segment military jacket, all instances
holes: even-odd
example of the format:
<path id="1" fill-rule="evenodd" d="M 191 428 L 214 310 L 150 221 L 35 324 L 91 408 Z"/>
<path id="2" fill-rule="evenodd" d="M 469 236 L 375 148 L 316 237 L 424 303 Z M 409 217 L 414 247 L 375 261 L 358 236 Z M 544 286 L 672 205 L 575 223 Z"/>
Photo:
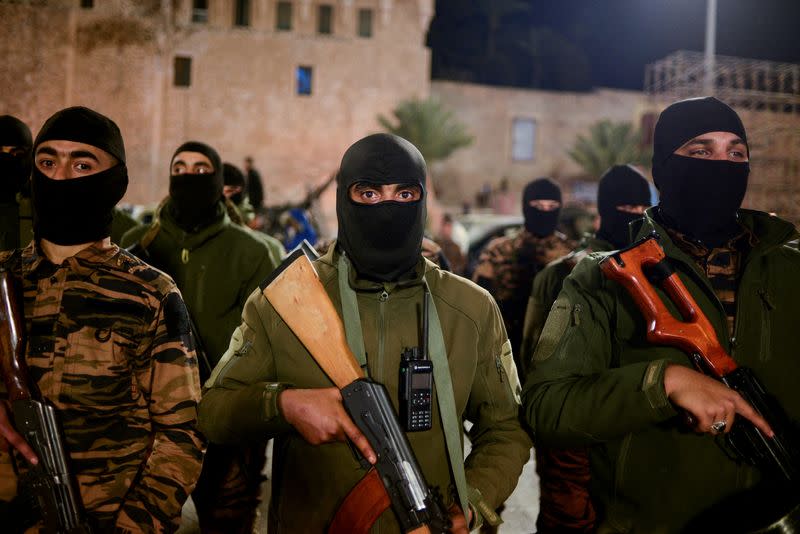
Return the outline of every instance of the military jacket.
<path id="1" fill-rule="evenodd" d="M 601 532 L 679 532 L 696 514 L 760 481 L 760 472 L 745 463 L 734 460 L 715 438 L 685 430 L 663 387 L 667 364 L 691 366 L 688 356 L 676 348 L 652 345 L 646 341 L 645 321 L 629 294 L 621 286 L 603 277 L 597 264 L 605 255 L 597 252 L 581 262 L 567 279 L 549 315 L 533 357 L 533 368 L 527 375 L 524 390 L 524 416 L 534 430 L 536 440 L 554 447 L 591 445 L 593 495 L 599 508 Z M 739 220 L 757 239 L 743 259 L 736 294 L 736 324 L 733 336 L 729 336 L 726 313 L 708 279 L 691 258 L 672 243 L 667 233 L 652 218 L 650 209 L 636 240 L 656 230 L 671 264 L 713 326 L 722 345 L 740 365 L 749 367 L 794 420 L 800 420 L 800 390 L 796 387 L 800 369 L 796 340 L 797 306 L 800 301 L 800 253 L 785 244 L 799 235 L 790 223 L 760 212 L 739 210 Z"/>
<path id="2" fill-rule="evenodd" d="M 530 456 L 530 440 L 520 426 L 515 392 L 518 380 L 499 311 L 489 295 L 471 282 L 442 270 L 421 258 L 413 279 L 400 283 L 379 284 L 357 278 L 352 269 L 349 282 L 356 292 L 370 376 L 384 385 L 397 408 L 400 358 L 403 349 L 419 345 L 419 310 L 423 296 L 422 277 L 424 273 L 441 321 L 458 416 L 473 423 L 470 433 L 472 451 L 465 461 L 467 484 L 479 490 L 492 511 L 512 492 L 522 468 Z M 346 443 L 310 445 L 284 420 L 277 406 L 277 396 L 284 387 L 321 388 L 334 386 L 258 289 L 247 300 L 240 325 L 233 334 L 228 351 L 207 383 L 200 409 L 201 428 L 212 441 L 224 442 L 275 439 L 269 532 L 323 532 L 347 493 L 365 474 Z M 429 484 L 440 489 L 448 505 L 454 502 L 453 486 L 434 386 L 432 430 L 406 434 Z M 314 266 L 333 304 L 341 315 L 337 264 L 339 251 L 333 246 Z M 391 511 L 386 511 L 374 528 L 374 532 L 398 532 L 398 524 Z"/>
<path id="3" fill-rule="evenodd" d="M 181 509 L 200 472 L 204 442 L 196 427 L 200 388 L 196 357 L 188 327 L 186 310 L 173 280 L 115 246 L 105 247 L 99 242 L 54 266 L 33 243 L 19 253 L 7 252 L 0 255 L 0 264 L 17 265 L 16 272 L 22 275 L 27 343 L 25 358 L 30 376 L 43 395 L 57 407 L 65 433 L 65 444 L 84 505 L 98 532 L 111 532 L 116 528 L 136 532 L 172 532 L 179 526 Z"/>
<path id="4" fill-rule="evenodd" d="M 123 210 L 117 207 L 115 207 L 113 211 L 113 215 L 111 231 L 111 235 L 110 235 L 112 242 L 119 243 L 125 233 L 140 225 L 133 217 Z"/>
<path id="5" fill-rule="evenodd" d="M 498 303 L 507 330 L 518 369 L 523 367 L 520 359 L 524 320 L 527 303 L 534 277 L 538 271 L 551 262 L 569 253 L 573 245 L 563 234 L 558 233 L 542 238 L 536 236 L 523 229 L 514 236 L 496 238 L 487 245 L 481 254 L 473 276 L 474 281 L 489 291 Z"/>
<path id="6" fill-rule="evenodd" d="M 561 289 L 564 280 L 572 271 L 579 261 L 592 252 L 611 251 L 614 247 L 609 243 L 593 236 L 585 239 L 579 248 L 545 266 L 534 278 L 525 316 L 522 343 L 520 351 L 520 374 L 524 377 L 548 314 Z"/>
<path id="7" fill-rule="evenodd" d="M 218 217 L 213 223 L 193 233 L 188 233 L 178 227 L 170 211 L 169 199 L 159 212 L 158 219 L 161 229 L 148 247 L 149 261 L 173 277 L 185 300 L 188 309 L 194 321 L 207 356 L 213 367 L 225 351 L 231 334 L 240 321 L 242 307 L 252 291 L 277 265 L 280 260 L 274 257 L 265 241 L 258 238 L 248 229 L 232 223 L 222 202 L 218 203 Z M 142 226 L 133 229 L 124 235 L 121 245 L 127 247 L 139 241 L 150 227 Z"/>

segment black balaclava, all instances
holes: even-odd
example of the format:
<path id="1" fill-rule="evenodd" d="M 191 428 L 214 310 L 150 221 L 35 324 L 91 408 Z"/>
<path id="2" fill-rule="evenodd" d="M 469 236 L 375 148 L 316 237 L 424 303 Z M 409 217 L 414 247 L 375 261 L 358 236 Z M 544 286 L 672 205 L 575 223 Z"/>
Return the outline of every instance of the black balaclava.
<path id="1" fill-rule="evenodd" d="M 424 159 L 416 147 L 404 139 L 390 134 L 374 134 L 357 141 L 344 154 L 337 177 L 337 198 L 338 244 L 350 259 L 360 277 L 385 282 L 396 281 L 413 270 L 419 260 L 426 216 L 426 192 L 425 188 L 426 166 Z M 387 201 L 371 205 L 359 204 L 350 199 L 349 188 L 358 181 L 377 185 L 394 184 L 413 184 L 421 187 L 422 195 L 420 200 L 406 203 Z"/>
<path id="2" fill-rule="evenodd" d="M 540 210 L 530 205 L 530 201 L 535 200 L 554 200 L 560 203 L 562 199 L 560 187 L 552 180 L 548 178 L 539 178 L 529 183 L 525 188 L 523 192 L 522 207 L 525 223 L 526 230 L 532 234 L 539 237 L 545 237 L 553 234 L 556 228 L 561 208 L 550 211 L 546 211 Z"/>
<path id="3" fill-rule="evenodd" d="M 225 162 L 223 165 L 223 175 L 224 185 L 228 186 L 241 187 L 241 191 L 231 196 L 230 199 L 234 204 L 238 205 L 242 202 L 244 194 L 246 190 L 246 182 L 244 174 L 237 167 L 232 164 Z"/>
<path id="4" fill-rule="evenodd" d="M 17 147 L 24 150 L 23 154 L 15 155 L 0 152 L 0 203 L 6 204 L 15 202 L 16 194 L 22 190 L 30 175 L 32 138 L 30 130 L 25 123 L 10 115 L 2 115 L 0 119 L 0 146 L 8 146 Z"/>
<path id="5" fill-rule="evenodd" d="M 736 221 L 736 213 L 746 193 L 749 171 L 749 163 L 724 160 L 710 160 L 680 156 L 672 153 L 693 138 L 706 133 L 720 131 L 736 134 L 747 144 L 746 132 L 741 120 L 734 110 L 714 97 L 703 97 L 676 102 L 662 111 L 655 128 L 654 138 L 653 171 L 654 181 L 660 192 L 659 212 L 664 223 L 681 231 L 711 247 L 719 246 L 742 230 Z"/>
<path id="6" fill-rule="evenodd" d="M 61 180 L 50 179 L 34 166 L 32 174 L 32 201 L 34 209 L 34 232 L 37 239 L 44 239 L 60 245 L 73 245 L 94 242 L 110 235 L 114 207 L 124 196 L 128 183 L 124 144 L 119 128 L 112 120 L 90 109 L 83 107 L 71 107 L 58 112 L 48 119 L 38 134 L 33 145 L 34 155 L 39 146 L 46 141 L 69 141 L 82 143 L 99 148 L 116 158 L 117 164 L 106 170 L 87 176 Z"/>
<path id="7" fill-rule="evenodd" d="M 650 189 L 646 178 L 637 170 L 629 165 L 616 165 L 607 170 L 599 181 L 597 204 L 601 219 L 597 237 L 609 242 L 616 248 L 622 248 L 628 244 L 630 239 L 628 226 L 630 222 L 643 217 L 639 214 L 620 211 L 616 207 L 625 205 L 634 206 L 650 206 Z"/>
<path id="8" fill-rule="evenodd" d="M 202 174 L 187 173 L 176 175 L 171 175 L 169 193 L 172 200 L 172 212 L 179 227 L 188 232 L 192 232 L 209 224 L 217 217 L 217 205 L 223 195 L 223 168 L 221 160 L 217 152 L 211 147 L 201 142 L 191 141 L 183 144 L 176 150 L 170 161 L 170 169 L 175 156 L 181 152 L 196 152 L 205 155 L 210 161 L 214 169 L 212 173 Z"/>

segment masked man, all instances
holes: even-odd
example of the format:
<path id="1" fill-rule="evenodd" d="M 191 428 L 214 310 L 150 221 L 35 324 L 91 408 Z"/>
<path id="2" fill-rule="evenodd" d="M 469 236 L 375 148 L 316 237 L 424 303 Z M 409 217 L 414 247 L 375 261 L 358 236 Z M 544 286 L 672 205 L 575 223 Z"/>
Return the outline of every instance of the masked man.
<path id="1" fill-rule="evenodd" d="M 519 359 L 525 313 L 532 282 L 536 273 L 549 263 L 568 253 L 574 244 L 569 242 L 564 235 L 556 231 L 561 205 L 561 191 L 558 185 L 548 178 L 541 178 L 528 183 L 523 192 L 522 207 L 525 223 L 524 229 L 513 237 L 502 237 L 492 240 L 480 255 L 479 263 L 473 274 L 473 280 L 490 292 L 497 302 L 500 308 L 518 368 L 523 368 Z"/>
<path id="2" fill-rule="evenodd" d="M 650 188 L 644 176 L 630 165 L 617 165 L 606 171 L 599 182 L 597 202 L 599 217 L 599 228 L 594 236 L 586 238 L 579 248 L 562 258 L 551 263 L 535 276 L 526 314 L 521 359 L 526 370 L 550 309 L 560 291 L 564 280 L 579 262 L 590 253 L 620 249 L 629 244 L 629 223 L 640 218 L 650 202 Z M 540 482 L 540 509 L 536 529 L 541 532 L 594 532 L 596 515 L 589 494 L 589 459 L 585 449 L 550 449 L 535 443 L 536 466 Z"/>
<path id="3" fill-rule="evenodd" d="M 337 311 L 348 301 L 345 325 L 362 324 L 365 364 L 371 378 L 385 385 L 393 404 L 397 407 L 401 354 L 405 348 L 420 345 L 420 309 L 427 281 L 439 319 L 452 382 L 458 433 L 464 418 L 472 421 L 472 451 L 464 462 L 469 506 L 463 511 L 456 503 L 467 500 L 465 494 L 456 495 L 457 481 L 448 463 L 448 450 L 438 409 L 433 411 L 431 430 L 406 433 L 428 483 L 440 489 L 453 517 L 453 532 L 465 532 L 471 516 L 473 526 L 495 518 L 492 511 L 510 494 L 529 455 L 529 440 L 519 424 L 515 396 L 517 377 L 501 317 L 489 294 L 467 281 L 444 271 L 420 256 L 426 215 L 425 162 L 417 149 L 402 138 L 378 133 L 358 141 L 344 154 L 337 180 L 338 243 L 313 264 Z M 227 352 L 208 383 L 202 407 L 203 430 L 214 441 L 227 443 L 275 438 L 274 478 L 268 528 L 270 532 L 324 532 L 345 496 L 364 474 L 345 442 L 349 437 L 367 459 L 375 455 L 342 407 L 342 397 L 260 291 L 252 293 Z M 382 532 L 400 531 L 392 511 L 386 511 L 375 525 Z M 435 395 L 445 395 L 437 382 L 433 385 Z"/>
<path id="4" fill-rule="evenodd" d="M 34 241 L 22 250 L 0 254 L 0 263 L 21 277 L 24 294 L 24 321 L 27 340 L 25 359 L 31 376 L 44 397 L 58 409 L 64 430 L 66 451 L 90 522 L 95 532 L 168 532 L 177 529 L 182 506 L 199 475 L 204 443 L 196 427 L 196 406 L 201 390 L 186 308 L 172 280 L 110 242 L 112 210 L 125 193 L 128 181 L 123 140 L 115 122 L 87 108 L 75 107 L 57 112 L 44 124 L 33 145 L 32 197 L 36 215 Z M 8 426 L 5 406 L 0 403 L 0 432 L 31 462 L 36 456 Z M 29 489 L 22 483 L 18 489 L 24 503 Z M 26 461 L 21 459 L 16 464 L 25 470 Z"/>
<path id="5" fill-rule="evenodd" d="M 158 211 L 156 219 L 149 227 L 136 228 L 123 237 L 122 246 L 140 245 L 152 263 L 172 276 L 183 294 L 201 342 L 200 349 L 213 368 L 224 352 L 233 331 L 238 324 L 242 308 L 248 296 L 278 263 L 265 241 L 256 237 L 252 231 L 231 221 L 224 202 L 223 166 L 219 156 L 213 148 L 203 143 L 187 141 L 176 150 L 171 161 L 169 196 Z M 249 532 L 255 520 L 260 491 L 261 469 L 265 460 L 263 447 L 220 447 L 212 444 L 208 449 L 200 478 L 193 496 L 202 532 Z"/>
<path id="6" fill-rule="evenodd" d="M 0 251 L 14 249 L 28 244 L 33 237 L 32 226 L 32 212 L 30 202 L 30 188 L 29 184 L 32 137 L 29 128 L 21 120 L 9 115 L 2 115 L 0 119 Z"/>
<path id="7" fill-rule="evenodd" d="M 750 419 L 769 437 L 772 431 L 737 392 L 694 370 L 687 355 L 676 348 L 653 345 L 646 340 L 644 318 L 627 291 L 601 274 L 598 263 L 604 254 L 592 254 L 574 269 L 554 303 L 538 343 L 525 384 L 525 416 L 540 443 L 551 447 L 590 446 L 592 494 L 598 513 L 598 529 L 620 532 L 678 532 L 686 527 L 694 516 L 755 485 L 765 475 L 733 455 L 720 436 L 743 419 Z M 635 240 L 657 232 L 670 263 L 712 325 L 723 347 L 741 365 L 750 367 L 793 420 L 800 418 L 800 394 L 792 377 L 800 376 L 800 364 L 794 340 L 797 323 L 796 306 L 800 298 L 800 254 L 785 244 L 799 235 L 791 224 L 764 213 L 739 209 L 747 188 L 749 165 L 747 137 L 740 118 L 730 107 L 712 97 L 677 102 L 662 111 L 654 132 L 653 176 L 660 191 L 660 205 L 647 210 Z M 748 505 L 713 514 L 713 526 L 696 531 L 746 531 L 743 518 L 757 518 L 760 506 Z M 688 411 L 695 419 L 694 433 L 687 429 L 679 412 Z"/>

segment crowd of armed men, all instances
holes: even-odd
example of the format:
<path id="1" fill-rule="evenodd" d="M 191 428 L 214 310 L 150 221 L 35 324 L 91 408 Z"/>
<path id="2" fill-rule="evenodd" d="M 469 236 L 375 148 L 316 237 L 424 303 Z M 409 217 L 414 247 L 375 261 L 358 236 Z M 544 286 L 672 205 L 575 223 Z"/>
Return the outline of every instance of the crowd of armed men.
<path id="1" fill-rule="evenodd" d="M 495 532 L 533 446 L 539 481 L 538 519 L 525 532 L 799 532 L 800 472 L 797 425 L 800 416 L 800 351 L 793 337 L 800 327 L 800 257 L 797 228 L 775 215 L 740 208 L 748 186 L 750 141 L 738 114 L 722 101 L 709 97 L 674 102 L 662 112 L 655 127 L 651 175 L 659 198 L 652 207 L 650 183 L 633 165 L 610 167 L 599 181 L 595 232 L 576 243 L 556 230 L 563 197 L 555 180 L 535 179 L 522 192 L 524 227 L 485 246 L 470 281 L 421 254 L 427 216 L 426 162 L 411 142 L 389 134 L 369 135 L 346 149 L 336 176 L 337 239 L 320 254 L 306 246 L 288 256 L 279 242 L 242 224 L 241 174 L 205 142 L 186 141 L 163 166 L 170 190 L 148 223 L 123 231 L 117 207 L 129 182 L 123 136 L 113 120 L 85 107 L 64 108 L 45 121 L 34 139 L 27 126 L 12 116 L 0 117 L 0 297 L 3 399 L 0 403 L 0 516 L 2 532 L 173 532 L 180 527 L 182 506 L 191 495 L 202 533 L 250 533 L 258 522 L 270 532 Z M 256 521 L 269 439 L 274 443 L 267 517 Z"/>

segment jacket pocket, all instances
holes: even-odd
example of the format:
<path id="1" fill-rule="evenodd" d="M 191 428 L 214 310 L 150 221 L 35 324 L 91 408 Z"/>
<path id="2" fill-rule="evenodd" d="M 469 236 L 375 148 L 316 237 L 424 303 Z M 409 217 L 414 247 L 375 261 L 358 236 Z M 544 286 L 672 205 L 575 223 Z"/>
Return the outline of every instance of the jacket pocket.
<path id="1" fill-rule="evenodd" d="M 67 346 L 65 351 L 63 373 L 61 379 L 60 401 L 65 403 L 87 406 L 107 406 L 131 395 L 131 372 L 127 362 L 124 338 L 109 328 L 98 328 L 91 326 L 86 326 L 67 335 Z"/>

